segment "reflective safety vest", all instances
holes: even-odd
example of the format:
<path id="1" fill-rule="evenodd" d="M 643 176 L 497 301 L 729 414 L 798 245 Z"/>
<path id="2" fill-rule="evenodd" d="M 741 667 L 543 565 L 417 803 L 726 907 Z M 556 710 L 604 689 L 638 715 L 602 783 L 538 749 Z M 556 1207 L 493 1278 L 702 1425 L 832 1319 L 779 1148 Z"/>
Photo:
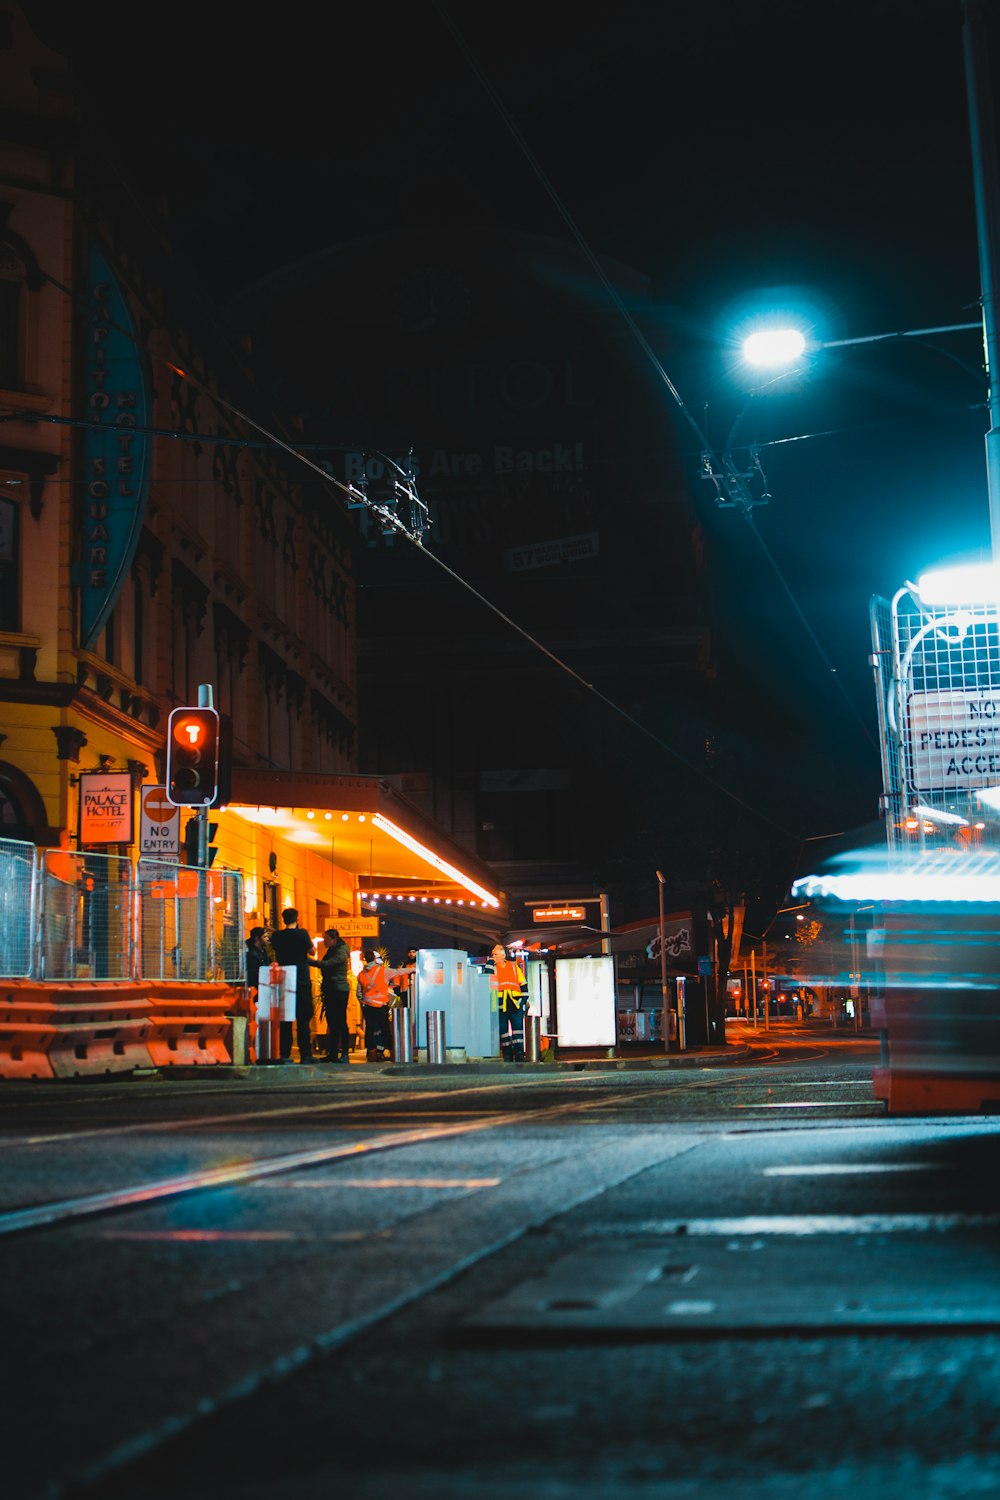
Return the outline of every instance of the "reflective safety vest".
<path id="1" fill-rule="evenodd" d="M 506 959 L 496 964 L 494 973 L 490 977 L 491 985 L 496 992 L 501 1011 L 510 1006 L 517 1006 L 521 1005 L 525 977 L 521 967 L 512 960 Z"/>
<path id="2" fill-rule="evenodd" d="M 357 981 L 363 1004 L 373 1006 L 387 1006 L 390 1000 L 388 976 L 385 967 L 377 963 L 370 967 L 366 966 L 359 971 Z"/>

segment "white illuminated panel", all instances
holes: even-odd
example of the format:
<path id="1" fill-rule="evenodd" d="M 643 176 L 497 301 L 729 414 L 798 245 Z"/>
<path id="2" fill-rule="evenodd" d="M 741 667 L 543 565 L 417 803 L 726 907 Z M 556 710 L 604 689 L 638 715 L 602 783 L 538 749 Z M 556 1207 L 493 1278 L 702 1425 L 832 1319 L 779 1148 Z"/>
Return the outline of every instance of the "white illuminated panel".
<path id="1" fill-rule="evenodd" d="M 610 955 L 596 958 L 558 958 L 555 963 L 558 1040 L 558 1045 L 569 1047 L 604 1046 L 613 1047 L 616 1041 L 615 997 L 613 960 Z"/>

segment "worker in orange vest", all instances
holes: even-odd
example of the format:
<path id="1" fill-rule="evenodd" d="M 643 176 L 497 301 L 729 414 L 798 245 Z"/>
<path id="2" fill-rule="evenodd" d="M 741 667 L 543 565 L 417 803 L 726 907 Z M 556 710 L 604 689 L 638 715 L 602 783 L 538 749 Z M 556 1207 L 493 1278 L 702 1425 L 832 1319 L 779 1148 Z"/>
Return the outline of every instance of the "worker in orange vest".
<path id="1" fill-rule="evenodd" d="M 365 962 L 357 976 L 357 985 L 364 1017 L 367 1058 L 369 1062 L 391 1057 L 388 1029 L 388 1014 L 391 998 L 389 983 L 400 972 L 385 965 L 375 950 L 365 948 L 363 955 Z"/>
<path id="2" fill-rule="evenodd" d="M 527 986 L 525 972 L 517 962 L 509 958 L 505 947 L 498 942 L 491 951 L 490 964 L 486 966 L 490 976 L 491 988 L 495 995 L 499 1020 L 501 1054 L 505 1061 L 524 1062 L 524 1022 L 528 1004 Z"/>

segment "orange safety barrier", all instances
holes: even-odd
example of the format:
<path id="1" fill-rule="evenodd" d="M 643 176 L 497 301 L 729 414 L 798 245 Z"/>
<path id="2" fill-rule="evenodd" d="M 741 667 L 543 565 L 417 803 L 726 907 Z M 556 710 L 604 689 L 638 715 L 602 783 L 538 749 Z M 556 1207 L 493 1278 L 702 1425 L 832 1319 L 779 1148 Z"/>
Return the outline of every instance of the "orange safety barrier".
<path id="1" fill-rule="evenodd" d="M 143 987 L 131 981 L 75 981 L 44 986 L 52 996 L 54 1034 L 48 1051 L 55 1077 L 71 1077 L 128 1072 L 153 1065 L 147 1044 L 150 1027 L 148 1000 Z"/>
<path id="2" fill-rule="evenodd" d="M 888 1114 L 939 1114 L 954 1113 L 971 1114 L 1000 1112 L 1000 1076 L 972 1076 L 958 1072 L 890 1068 L 876 1070 L 874 1096 L 886 1100 Z"/>
<path id="3" fill-rule="evenodd" d="M 54 1078 L 54 1074 L 48 1053 L 55 1033 L 53 1022 L 54 1007 L 51 995 L 34 981 L 8 980 L 0 984 L 0 1078 Z"/>
<path id="4" fill-rule="evenodd" d="M 143 987 L 148 997 L 150 1017 L 150 1028 L 147 1043 L 153 1064 L 158 1067 L 231 1064 L 232 1058 L 227 1042 L 231 1029 L 231 1013 L 239 1007 L 241 997 L 236 989 L 223 982 L 186 982 L 164 981 L 145 981 Z"/>

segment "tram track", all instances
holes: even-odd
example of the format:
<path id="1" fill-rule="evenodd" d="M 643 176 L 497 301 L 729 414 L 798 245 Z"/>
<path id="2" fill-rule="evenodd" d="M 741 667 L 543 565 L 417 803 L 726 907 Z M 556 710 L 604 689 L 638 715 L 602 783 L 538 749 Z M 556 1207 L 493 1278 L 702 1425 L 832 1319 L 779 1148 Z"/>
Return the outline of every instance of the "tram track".
<path id="1" fill-rule="evenodd" d="M 0 1238 L 41 1229 L 54 1229 L 84 1218 L 122 1212 L 184 1195 L 249 1184 L 267 1178 L 391 1150 L 502 1127 L 556 1120 L 571 1114 L 613 1105 L 614 1097 L 593 1100 L 578 1100 L 517 1113 L 499 1112 L 351 1141 L 176 1175 L 127 1184 L 106 1191 L 64 1198 L 0 1212 Z M 246 1116 L 256 1122 L 279 1115 L 302 1115 L 303 1105 Z M 357 1107 L 362 1101 L 345 1101 L 310 1107 L 310 1113 Z M 180 1122 L 192 1127 L 213 1124 L 233 1125 L 233 1115 L 212 1121 L 198 1120 Z M 396 1101 L 382 1099 L 371 1101 L 382 1105 Z M 148 1124 L 148 1130 L 173 1128 Z M 438 1097 L 456 1098 L 455 1090 Z"/>
<path id="2" fill-rule="evenodd" d="M 441 1196 L 398 1224 L 375 1217 L 369 1229 L 336 1248 L 338 1273 L 330 1276 L 323 1243 L 307 1234 L 287 1246 L 276 1240 L 267 1246 L 267 1270 L 252 1283 L 231 1282 L 158 1318 L 124 1322 L 56 1368 L 49 1362 L 37 1379 L 79 1384 L 80 1376 L 102 1394 L 103 1412 L 115 1414 L 103 1430 L 75 1428 L 62 1447 L 69 1457 L 42 1487 L 25 1492 L 38 1500 L 55 1500 L 89 1491 L 187 1429 L 292 1376 L 441 1289 L 544 1224 L 658 1162 L 692 1148 L 696 1138 L 635 1131 L 623 1125 L 605 1127 L 586 1152 L 566 1152 L 551 1140 L 543 1150 L 533 1149 L 483 1190 Z M 605 1095 L 504 1114 L 493 1111 L 476 1120 L 451 1121 L 416 1130 L 371 1135 L 314 1152 L 285 1153 L 219 1174 L 190 1174 L 186 1180 L 164 1178 L 101 1197 L 37 1206 L 34 1227 L 43 1233 L 84 1229 L 87 1217 L 114 1224 L 137 1207 L 223 1185 L 249 1188 L 303 1168 L 350 1165 L 342 1189 L 351 1192 L 354 1165 L 377 1151 L 441 1143 L 465 1136 L 486 1136 L 512 1125 L 529 1129 L 605 1109 L 614 1099 Z M 254 1320 L 234 1338 L 234 1311 L 251 1296 Z M 293 1289 L 305 1279 L 313 1289 L 308 1309 L 297 1307 Z M 32 1227 L 7 1214 L 7 1243 L 14 1249 L 17 1228 Z M 183 1350 L 212 1350 L 211 1358 L 185 1358 Z M 152 1264 L 133 1294 L 157 1278 Z M 326 1184 L 328 1192 L 339 1193 L 336 1169 Z M 420 1163 L 440 1173 L 442 1166 L 423 1155 Z M 27 1400 L 29 1428 L 37 1404 Z M 144 1253 L 157 1254 L 155 1238 Z M 201 1253 L 188 1239 L 189 1254 Z"/>

